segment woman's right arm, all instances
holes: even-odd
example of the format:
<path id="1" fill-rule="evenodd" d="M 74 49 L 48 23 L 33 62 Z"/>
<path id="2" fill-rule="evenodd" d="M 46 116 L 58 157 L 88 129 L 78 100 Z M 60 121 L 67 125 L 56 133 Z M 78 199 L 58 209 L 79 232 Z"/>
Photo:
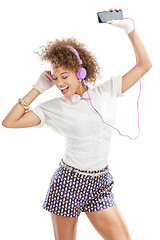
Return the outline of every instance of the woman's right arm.
<path id="1" fill-rule="evenodd" d="M 38 125 L 40 122 L 41 121 L 39 117 L 31 110 L 27 112 L 26 111 L 18 102 L 11 110 L 5 118 L 2 123 L 2 125 L 8 128 L 23 128 L 32 127 Z M 29 105 L 41 94 L 46 90 L 55 85 L 54 84 L 54 83 L 50 81 L 50 72 L 46 72 L 45 71 L 45 75 L 43 72 L 34 86 L 33 84 L 33 89 L 26 95 L 22 98 L 27 105 Z"/>
<path id="2" fill-rule="evenodd" d="M 38 116 L 32 111 L 25 112 L 25 110 L 18 102 L 11 110 L 5 118 L 2 123 L 2 125 L 8 128 L 23 128 L 35 126 L 39 124 L 40 122 L 40 120 Z M 22 98 L 27 104 L 28 105 L 30 105 L 40 94 L 41 93 L 37 90 L 33 88 L 26 96 Z"/>

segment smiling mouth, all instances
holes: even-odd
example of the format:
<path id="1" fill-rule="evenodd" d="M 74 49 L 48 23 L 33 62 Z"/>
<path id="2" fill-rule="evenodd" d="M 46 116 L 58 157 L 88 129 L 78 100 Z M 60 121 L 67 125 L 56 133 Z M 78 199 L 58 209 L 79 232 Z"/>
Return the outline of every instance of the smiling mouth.
<path id="1" fill-rule="evenodd" d="M 60 87 L 59 86 L 60 90 L 63 90 L 67 88 L 69 86 L 66 86 L 62 88 Z"/>
<path id="2" fill-rule="evenodd" d="M 69 88 L 69 86 L 63 89 L 60 89 L 63 94 L 66 94 L 68 92 Z"/>

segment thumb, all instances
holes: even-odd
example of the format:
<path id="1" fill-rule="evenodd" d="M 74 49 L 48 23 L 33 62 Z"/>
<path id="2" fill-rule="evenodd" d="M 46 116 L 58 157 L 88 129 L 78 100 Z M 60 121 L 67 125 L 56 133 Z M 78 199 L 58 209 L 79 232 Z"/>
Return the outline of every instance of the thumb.
<path id="1" fill-rule="evenodd" d="M 105 23 L 110 24 L 114 23 L 112 22 L 114 21 L 108 21 Z"/>

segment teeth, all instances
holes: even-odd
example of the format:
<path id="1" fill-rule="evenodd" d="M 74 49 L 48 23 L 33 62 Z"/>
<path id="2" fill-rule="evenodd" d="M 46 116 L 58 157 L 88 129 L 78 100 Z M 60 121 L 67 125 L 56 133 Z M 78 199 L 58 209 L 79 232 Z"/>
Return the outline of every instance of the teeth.
<path id="1" fill-rule="evenodd" d="M 59 89 L 63 90 L 67 88 L 69 86 L 62 88 Z"/>

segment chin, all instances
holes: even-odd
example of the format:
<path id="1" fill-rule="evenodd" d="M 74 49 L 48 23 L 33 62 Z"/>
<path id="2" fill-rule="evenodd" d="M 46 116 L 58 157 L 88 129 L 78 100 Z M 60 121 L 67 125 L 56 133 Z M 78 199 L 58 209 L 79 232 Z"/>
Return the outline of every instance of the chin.
<path id="1" fill-rule="evenodd" d="M 67 99 L 70 99 L 72 97 L 67 96 L 63 96 Z"/>
<path id="2" fill-rule="evenodd" d="M 68 94 L 65 94 L 65 96 L 64 94 L 65 98 L 70 99 L 74 94 L 75 93 L 70 94 L 72 93 Z"/>

